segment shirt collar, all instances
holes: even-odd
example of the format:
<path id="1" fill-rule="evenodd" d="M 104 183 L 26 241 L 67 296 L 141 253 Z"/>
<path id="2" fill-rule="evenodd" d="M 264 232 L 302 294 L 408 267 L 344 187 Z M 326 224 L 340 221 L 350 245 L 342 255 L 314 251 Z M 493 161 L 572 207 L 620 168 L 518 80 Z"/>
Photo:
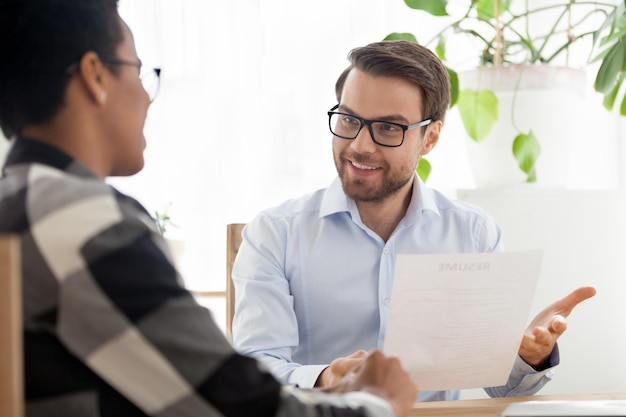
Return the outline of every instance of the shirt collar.
<path id="1" fill-rule="evenodd" d="M 8 154 L 3 168 L 3 172 L 8 168 L 14 165 L 36 163 L 47 165 L 52 167 L 81 177 L 94 178 L 99 178 L 96 174 L 84 165 L 71 157 L 60 149 L 40 141 L 21 137 L 14 140 Z"/>
<path id="2" fill-rule="evenodd" d="M 321 204 L 319 214 L 320 217 L 324 217 L 330 215 L 341 212 L 351 212 L 350 207 L 353 206 L 356 208 L 354 201 L 345 195 L 339 177 L 336 177 L 330 185 L 325 191 Z"/>
<path id="3" fill-rule="evenodd" d="M 407 225 L 414 224 L 421 216 L 422 212 L 427 211 L 432 211 L 439 217 L 439 211 L 435 199 L 434 191 L 426 186 L 416 174 L 414 176 L 412 198 L 407 213 L 401 222 Z M 355 201 L 346 196 L 343 190 L 340 179 L 336 177 L 324 193 L 319 214 L 322 217 L 341 212 L 347 212 L 351 213 L 353 218 L 358 218 L 358 212 Z"/>
<path id="4" fill-rule="evenodd" d="M 426 186 L 416 173 L 414 176 L 412 198 L 406 214 L 402 222 L 407 225 L 411 225 L 417 222 L 425 211 L 430 211 L 439 216 L 440 214 L 435 199 L 434 190 Z"/>

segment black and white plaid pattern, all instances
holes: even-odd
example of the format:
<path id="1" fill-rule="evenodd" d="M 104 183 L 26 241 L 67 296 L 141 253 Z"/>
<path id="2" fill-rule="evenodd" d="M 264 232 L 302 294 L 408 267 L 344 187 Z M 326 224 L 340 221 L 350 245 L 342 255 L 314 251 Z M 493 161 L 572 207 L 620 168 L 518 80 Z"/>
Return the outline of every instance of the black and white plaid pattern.
<path id="1" fill-rule="evenodd" d="M 387 403 L 371 395 L 356 392 L 346 396 L 332 396 L 282 386 L 254 360 L 236 354 L 205 308 L 200 307 L 183 287 L 165 242 L 147 211 L 135 200 L 117 191 L 82 165 L 57 149 L 36 141 L 19 138 L 10 152 L 0 182 L 0 232 L 13 232 L 21 235 L 23 283 L 27 413 L 28 417 L 47 416 L 238 416 L 393 415 Z"/>

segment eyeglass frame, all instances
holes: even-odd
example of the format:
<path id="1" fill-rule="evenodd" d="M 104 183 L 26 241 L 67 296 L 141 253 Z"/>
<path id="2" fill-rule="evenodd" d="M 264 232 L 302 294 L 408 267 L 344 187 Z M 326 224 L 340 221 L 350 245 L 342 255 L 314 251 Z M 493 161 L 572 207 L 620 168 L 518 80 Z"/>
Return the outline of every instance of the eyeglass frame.
<path id="1" fill-rule="evenodd" d="M 135 61 L 127 60 L 114 57 L 109 58 L 99 58 L 101 62 L 116 65 L 127 65 L 135 67 L 139 69 L 140 73 L 143 66 L 142 60 Z M 157 85 L 154 93 L 154 97 L 150 97 L 151 104 L 156 98 L 158 94 L 160 87 L 160 77 L 161 69 L 157 67 L 153 67 L 150 71 L 146 73 L 140 78 L 140 82 L 144 80 L 146 76 L 153 73 L 156 74 L 157 81 Z M 79 62 L 74 62 L 67 67 L 65 73 L 70 74 L 78 68 Z M 148 94 L 150 93 L 144 88 Z"/>
<path id="2" fill-rule="evenodd" d="M 414 124 L 406 125 L 400 123 L 377 119 L 373 120 L 365 119 L 349 113 L 334 111 L 339 108 L 339 104 L 337 104 L 327 112 L 329 119 L 329 129 L 333 135 L 345 140 L 353 140 L 357 138 L 364 126 L 367 126 L 372 140 L 375 143 L 380 146 L 393 148 L 403 146 L 406 131 L 412 129 L 429 125 L 433 121 L 432 118 L 428 118 Z M 396 145 L 383 144 L 376 140 L 372 127 L 372 123 L 387 123 L 396 126 L 402 130 L 402 139 L 400 143 Z M 333 115 L 342 115 L 352 117 L 360 122 L 360 126 L 356 133 L 353 137 L 347 137 L 336 134 L 333 130 L 331 122 Z"/>

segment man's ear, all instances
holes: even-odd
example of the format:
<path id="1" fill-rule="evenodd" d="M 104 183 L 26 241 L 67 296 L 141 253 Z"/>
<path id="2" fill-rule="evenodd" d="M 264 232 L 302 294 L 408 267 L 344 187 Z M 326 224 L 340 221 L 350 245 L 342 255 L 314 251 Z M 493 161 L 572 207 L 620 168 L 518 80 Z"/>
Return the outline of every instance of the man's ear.
<path id="1" fill-rule="evenodd" d="M 442 125 L 442 120 L 436 120 L 431 123 L 427 126 L 422 145 L 420 152 L 422 156 L 427 154 L 435 147 L 438 142 Z"/>
<path id="2" fill-rule="evenodd" d="M 106 104 L 107 96 L 107 80 L 109 73 L 103 63 L 95 52 L 91 51 L 84 54 L 81 58 L 78 66 L 77 71 L 83 82 L 86 91 L 94 102 L 100 105 Z"/>

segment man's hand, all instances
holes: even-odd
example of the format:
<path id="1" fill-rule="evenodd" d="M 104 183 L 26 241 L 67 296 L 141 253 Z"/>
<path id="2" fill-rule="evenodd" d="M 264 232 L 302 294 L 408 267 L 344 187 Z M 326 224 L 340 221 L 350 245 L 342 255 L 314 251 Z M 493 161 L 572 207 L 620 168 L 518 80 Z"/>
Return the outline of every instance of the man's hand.
<path id="1" fill-rule="evenodd" d="M 359 350 L 354 353 L 346 357 L 338 358 L 332 361 L 330 365 L 322 371 L 315 384 L 316 387 L 329 387 L 337 384 L 346 374 L 360 365 L 364 361 L 368 354 L 365 350 Z"/>
<path id="2" fill-rule="evenodd" d="M 549 357 L 559 337 L 567 329 L 567 323 L 566 319 L 575 307 L 581 302 L 595 295 L 596 291 L 594 287 L 582 287 L 577 289 L 562 299 L 552 304 L 538 314 L 529 325 L 524 333 L 519 352 L 520 357 L 527 363 L 536 368 L 541 367 Z"/>
<path id="3" fill-rule="evenodd" d="M 418 389 L 402 366 L 398 357 L 387 357 L 378 349 L 368 355 L 363 351 L 358 351 L 346 358 L 341 358 L 342 362 L 348 359 L 359 359 L 356 363 L 335 386 L 323 388 L 324 392 L 342 393 L 356 391 L 363 391 L 377 396 L 389 402 L 398 417 L 407 416 L 417 397 Z M 362 357 L 363 353 L 367 357 Z"/>

